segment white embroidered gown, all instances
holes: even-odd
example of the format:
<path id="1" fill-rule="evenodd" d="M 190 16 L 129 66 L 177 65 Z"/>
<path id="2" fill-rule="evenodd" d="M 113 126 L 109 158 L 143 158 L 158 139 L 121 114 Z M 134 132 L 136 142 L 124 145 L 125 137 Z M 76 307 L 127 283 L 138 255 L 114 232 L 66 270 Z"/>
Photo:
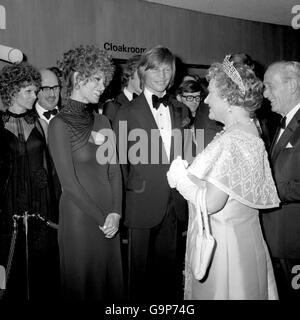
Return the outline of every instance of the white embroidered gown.
<path id="1" fill-rule="evenodd" d="M 270 208 L 278 206 L 279 201 L 269 165 L 263 141 L 258 137 L 240 130 L 236 129 L 216 137 L 203 152 L 198 155 L 188 169 L 192 181 L 208 181 L 230 195 L 228 201 L 222 210 L 214 214 L 208 215 L 212 234 L 216 241 L 216 245 L 212 260 L 211 265 L 204 279 L 198 281 L 194 278 L 187 262 L 187 258 L 190 253 L 190 243 L 191 235 L 197 228 L 194 220 L 196 212 L 194 205 L 189 202 L 189 224 L 187 238 L 185 274 L 185 299 L 202 299 L 207 300 L 218 299 L 225 300 L 230 299 L 255 300 L 278 299 L 277 290 L 270 258 L 261 230 L 258 209 Z"/>

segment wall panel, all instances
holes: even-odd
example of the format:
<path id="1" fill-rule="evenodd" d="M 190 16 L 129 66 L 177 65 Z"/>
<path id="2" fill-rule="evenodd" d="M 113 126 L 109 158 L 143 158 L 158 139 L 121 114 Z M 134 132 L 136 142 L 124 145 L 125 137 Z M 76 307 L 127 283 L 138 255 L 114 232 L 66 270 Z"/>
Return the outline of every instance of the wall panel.
<path id="1" fill-rule="evenodd" d="M 0 43 L 9 46 L 21 49 L 26 55 L 29 61 L 39 67 L 52 66 L 65 50 L 80 44 L 94 43 L 103 48 L 105 42 L 121 46 L 149 48 L 157 44 L 161 44 L 167 46 L 187 64 L 209 64 L 213 61 L 223 58 L 226 53 L 241 51 L 247 52 L 256 60 L 263 64 L 267 64 L 278 59 L 291 59 L 300 60 L 300 45 L 298 40 L 300 32 L 286 26 L 280 26 L 211 15 L 135 0 L 0 0 L 0 4 L 6 8 L 6 30 L 0 29 Z M 113 57 L 124 59 L 129 57 L 132 53 L 111 51 Z"/>

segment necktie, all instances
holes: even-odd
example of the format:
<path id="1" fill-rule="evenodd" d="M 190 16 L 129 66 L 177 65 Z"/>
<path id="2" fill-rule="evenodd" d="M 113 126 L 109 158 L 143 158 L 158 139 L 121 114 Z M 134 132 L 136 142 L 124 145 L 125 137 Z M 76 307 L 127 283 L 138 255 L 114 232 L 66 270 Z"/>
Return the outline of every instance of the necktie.
<path id="1" fill-rule="evenodd" d="M 139 94 L 133 93 L 132 96 L 133 101 L 138 95 Z"/>
<path id="2" fill-rule="evenodd" d="M 52 114 L 53 115 L 55 116 L 58 112 L 58 111 L 55 107 L 54 109 L 50 110 L 44 112 L 43 115 L 45 118 L 49 120 Z"/>
<path id="3" fill-rule="evenodd" d="M 169 97 L 167 94 L 165 95 L 164 96 L 160 98 L 155 95 L 152 95 L 152 100 L 153 108 L 158 109 L 161 103 L 166 107 L 168 106 L 169 101 Z"/>
<path id="4" fill-rule="evenodd" d="M 286 127 L 286 117 L 285 116 L 281 118 L 280 123 L 280 127 L 284 130 Z"/>

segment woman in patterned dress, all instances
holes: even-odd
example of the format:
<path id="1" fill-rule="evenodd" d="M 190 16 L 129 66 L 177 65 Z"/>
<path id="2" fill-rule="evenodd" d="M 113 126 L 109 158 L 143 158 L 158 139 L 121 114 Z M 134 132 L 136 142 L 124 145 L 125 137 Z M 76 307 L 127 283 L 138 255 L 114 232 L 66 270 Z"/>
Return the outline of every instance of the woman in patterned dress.
<path id="1" fill-rule="evenodd" d="M 252 69 L 245 65 L 232 63 L 227 56 L 222 63 L 215 63 L 210 67 L 207 78 L 209 82 L 209 93 L 205 101 L 210 106 L 209 118 L 224 123 L 224 129 L 195 159 L 189 168 L 182 159 L 177 159 L 172 163 L 168 176 L 170 185 L 176 188 L 189 202 L 189 222 L 187 238 L 185 274 L 185 299 L 220 299 L 224 300 L 235 299 L 247 300 L 274 299 L 278 298 L 273 271 L 267 247 L 264 241 L 260 225 L 258 209 L 271 208 L 279 205 L 279 201 L 271 172 L 265 147 L 253 120 L 254 113 L 260 106 L 262 99 L 262 83 L 255 75 Z M 211 263 L 204 278 L 200 281 L 196 280 L 189 264 L 194 233 L 198 232 L 195 218 L 197 213 L 195 208 L 196 196 L 199 188 L 206 189 L 206 202 L 212 234 L 216 242 Z"/>

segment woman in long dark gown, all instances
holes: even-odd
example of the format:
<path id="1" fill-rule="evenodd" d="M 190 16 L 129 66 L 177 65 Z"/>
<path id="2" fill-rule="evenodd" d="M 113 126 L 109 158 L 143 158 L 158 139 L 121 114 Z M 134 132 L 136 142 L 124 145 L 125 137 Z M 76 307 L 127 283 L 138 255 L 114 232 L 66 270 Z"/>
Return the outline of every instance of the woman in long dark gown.
<path id="1" fill-rule="evenodd" d="M 39 119 L 31 109 L 36 98 L 36 92 L 41 84 L 40 72 L 26 62 L 18 65 L 7 65 L 0 72 L 0 96 L 6 111 L 0 113 L 0 148 L 1 152 L 0 159 L 0 264 L 6 268 L 7 284 L 4 299 L 54 299 L 58 293 L 59 285 L 59 268 L 57 240 L 57 230 L 49 228 L 45 222 L 55 219 L 57 206 L 52 182 L 52 169 L 46 142 L 46 123 Z M 14 231 L 17 232 L 14 245 Z"/>
<path id="2" fill-rule="evenodd" d="M 63 104 L 63 109 L 49 124 L 49 146 L 63 190 L 60 202 L 59 231 L 59 244 L 63 292 L 65 299 L 123 300 L 123 280 L 121 263 L 120 240 L 117 233 L 121 210 L 121 176 L 119 164 L 105 163 L 96 156 L 97 150 L 104 141 L 104 137 L 98 130 L 111 128 L 106 117 L 88 110 L 87 103 L 97 103 L 107 83 L 111 80 L 114 69 L 108 55 L 94 46 L 80 47 L 65 53 L 59 65 L 63 73 L 68 98 Z M 113 140 L 108 139 L 104 143 L 110 143 L 115 157 L 115 146 Z"/>

